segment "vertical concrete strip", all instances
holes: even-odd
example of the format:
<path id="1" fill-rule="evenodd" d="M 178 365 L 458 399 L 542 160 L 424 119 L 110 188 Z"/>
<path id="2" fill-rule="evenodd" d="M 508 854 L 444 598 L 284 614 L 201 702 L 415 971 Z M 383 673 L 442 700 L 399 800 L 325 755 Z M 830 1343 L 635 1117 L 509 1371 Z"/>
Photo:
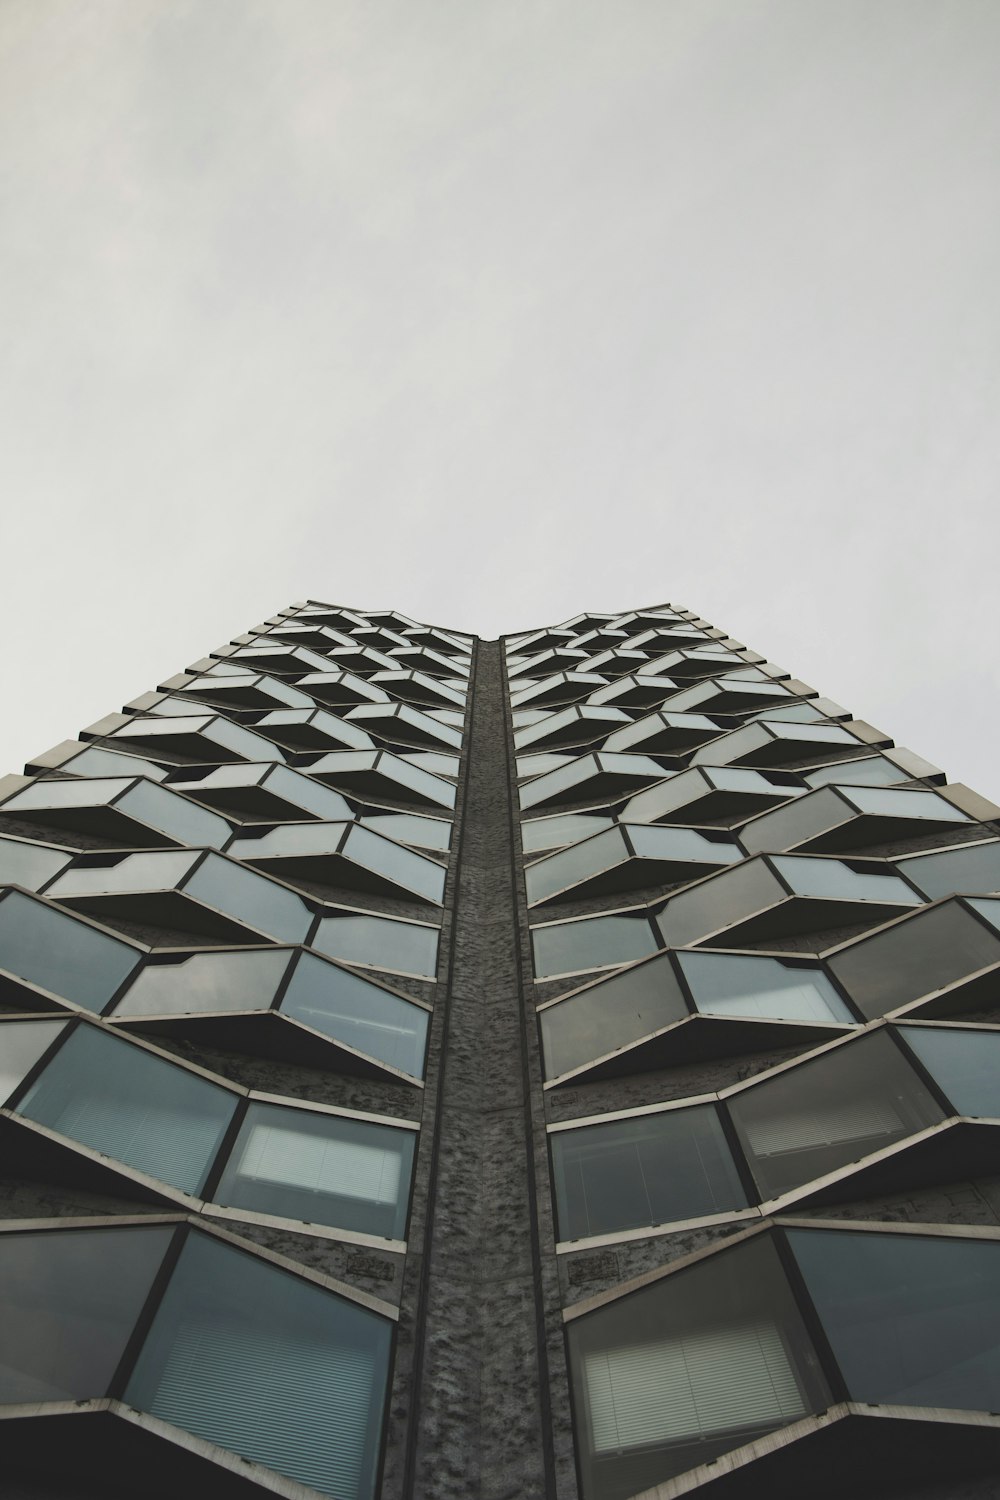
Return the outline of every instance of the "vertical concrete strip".
<path id="1" fill-rule="evenodd" d="M 479 643 L 470 731 L 468 777 L 454 915 L 454 943 L 424 1288 L 424 1327 L 411 1414 L 416 1430 L 407 1489 L 413 1500 L 542 1500 L 547 1495 L 545 1437 L 539 1399 L 545 1376 L 539 1369 L 537 1296 L 528 1159 L 516 918 L 512 884 L 504 687 L 499 643 Z"/>

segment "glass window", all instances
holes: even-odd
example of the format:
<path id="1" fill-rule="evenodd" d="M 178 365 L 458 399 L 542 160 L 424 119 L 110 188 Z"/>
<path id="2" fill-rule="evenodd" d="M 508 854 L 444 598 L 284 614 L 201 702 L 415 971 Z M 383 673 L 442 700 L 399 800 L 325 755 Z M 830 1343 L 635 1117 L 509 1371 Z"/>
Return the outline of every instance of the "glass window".
<path id="1" fill-rule="evenodd" d="M 628 826 L 627 831 L 637 855 L 643 858 L 665 861 L 690 862 L 694 864 L 720 865 L 739 862 L 744 856 L 735 843 L 722 834 L 715 836 L 692 829 L 640 824 Z"/>
<path id="2" fill-rule="evenodd" d="M 187 882 L 185 893 L 281 941 L 295 943 L 304 941 L 313 917 L 303 900 L 283 886 L 211 853 Z"/>
<path id="3" fill-rule="evenodd" d="M 863 813 L 889 817 L 920 819 L 924 818 L 939 821 L 969 822 L 968 816 L 938 794 L 928 791 L 873 787 L 855 787 L 849 793 L 850 799 Z"/>
<path id="4" fill-rule="evenodd" d="M 64 1028 L 66 1022 L 55 1020 L 7 1021 L 0 1024 L 0 1104 L 4 1103 Z"/>
<path id="5" fill-rule="evenodd" d="M 792 964 L 776 958 L 702 952 L 692 953 L 682 952 L 677 955 L 699 1011 L 703 1014 L 788 1020 L 852 1023 L 855 1019 L 821 968 Z"/>
<path id="6" fill-rule="evenodd" d="M 17 1106 L 17 1112 L 93 1149 L 192 1194 L 198 1194 L 235 1109 L 237 1096 L 203 1078 L 173 1065 L 131 1043 L 88 1025 L 78 1025 Z"/>
<path id="7" fill-rule="evenodd" d="M 1000 890 L 1000 840 L 988 843 L 956 847 L 941 852 L 898 861 L 898 867 L 928 898 L 933 899 L 957 893 L 973 893 Z"/>
<path id="8" fill-rule="evenodd" d="M 827 1054 L 749 1087 L 728 1099 L 728 1107 L 764 1199 L 774 1197 L 879 1150 L 942 1119 L 944 1113 L 885 1031 L 836 1048 Z"/>
<path id="9" fill-rule="evenodd" d="M 251 1103 L 214 1197 L 222 1204 L 393 1239 L 403 1239 L 405 1232 L 415 1133 L 391 1126 L 272 1105 Z"/>
<path id="10" fill-rule="evenodd" d="M 853 1400 L 864 1402 L 993 1411 L 1000 1409 L 1000 1245 L 967 1239 L 838 1231 L 792 1231 L 787 1235 Z"/>
<path id="11" fill-rule="evenodd" d="M 63 807 L 74 808 L 104 805 L 130 785 L 128 780 L 118 779 L 83 780 L 67 779 L 40 779 L 21 790 L 3 804 L 5 811 L 47 810 Z"/>
<path id="12" fill-rule="evenodd" d="M 959 1114 L 1000 1119 L 1000 1032 L 961 1027 L 951 1028 L 908 1027 L 899 1027 L 901 1035 L 951 1101 Z"/>
<path id="13" fill-rule="evenodd" d="M 571 1240 L 744 1208 L 747 1201 L 715 1109 L 709 1105 L 640 1116 L 552 1134 L 551 1143 L 560 1239 Z"/>
<path id="14" fill-rule="evenodd" d="M 539 1011 L 539 1018 L 547 1075 L 551 1079 L 628 1046 L 690 1014 L 669 960 L 665 955 L 600 982 Z"/>
<path id="15" fill-rule="evenodd" d="M 233 1012 L 268 1009 L 291 956 L 286 950 L 197 953 L 178 962 L 147 962 L 116 1007 L 114 1014 L 124 1016 Z"/>
<path id="16" fill-rule="evenodd" d="M 525 855 L 571 844 L 612 827 L 614 822 L 613 817 L 597 814 L 569 814 L 527 821 L 521 824 L 522 845 Z"/>
<path id="17" fill-rule="evenodd" d="M 167 775 L 167 770 L 145 759 L 92 746 L 64 763 L 60 769 L 75 776 L 96 777 L 114 777 L 132 774 L 140 775 L 159 782 Z"/>
<path id="18" fill-rule="evenodd" d="M 0 837 L 0 885 L 18 885 L 31 890 L 37 890 L 68 864 L 72 856 L 52 848 L 19 840 Z"/>
<path id="19" fill-rule="evenodd" d="M 230 1246 L 194 1233 L 187 1241 L 126 1390 L 125 1400 L 186 1430 L 340 1500 L 372 1500 L 391 1347 L 391 1323 L 379 1315 Z"/>
<path id="20" fill-rule="evenodd" d="M 754 860 L 711 877 L 669 899 L 656 919 L 665 945 L 679 946 L 695 942 L 712 932 L 735 924 L 741 920 L 787 899 L 787 894 L 769 868 L 761 860 Z"/>
<path id="21" fill-rule="evenodd" d="M 968 904 L 984 918 L 992 926 L 1000 932 L 1000 901 L 984 899 L 972 899 Z"/>
<path id="22" fill-rule="evenodd" d="M 139 953 L 127 945 L 39 901 L 34 901 L 15 892 L 0 902 L 0 967 L 39 987 L 66 998 L 93 1011 L 100 1011 L 140 961 Z"/>
<path id="23" fill-rule="evenodd" d="M 428 901 L 438 904 L 442 903 L 446 873 L 443 867 L 389 840 L 355 825 L 349 832 L 344 851 L 346 857 L 379 874 Z"/>
<path id="24" fill-rule="evenodd" d="M 8 1404 L 93 1398 L 105 1395 L 171 1238 L 172 1228 L 129 1228 L 10 1233 L 0 1235 L 0 1403 Z"/>
<path id="25" fill-rule="evenodd" d="M 227 842 L 233 831 L 223 818 L 151 782 L 141 781 L 136 783 L 117 805 L 120 811 L 191 847 L 221 847 Z"/>
<path id="26" fill-rule="evenodd" d="M 882 1015 L 980 969 L 1000 961 L 1000 941 L 955 902 L 929 909 L 830 956 L 827 965 L 868 1019 Z"/>
<path id="27" fill-rule="evenodd" d="M 331 1038 L 412 1076 L 423 1077 L 429 1013 L 362 977 L 305 953 L 299 960 L 280 1007 L 283 1012 Z"/>
<path id="28" fill-rule="evenodd" d="M 322 919 L 311 945 L 321 952 L 342 960 L 418 977 L 435 978 L 439 932 L 436 928 L 369 915 L 346 913 Z"/>
<path id="29" fill-rule="evenodd" d="M 543 978 L 621 964 L 649 955 L 658 948 L 645 913 L 604 916 L 536 927 L 532 931 L 536 977 Z"/>
<path id="30" fill-rule="evenodd" d="M 773 865 L 788 882 L 795 894 L 808 897 L 831 898 L 849 901 L 871 901 L 890 902 L 899 905 L 920 905 L 920 897 L 897 876 L 856 870 L 846 863 L 834 859 L 794 855 L 774 857 Z"/>
<path id="31" fill-rule="evenodd" d="M 271 772 L 265 784 L 268 792 L 282 798 L 319 818 L 333 821 L 351 816 L 350 806 L 339 793 L 285 767 L 277 766 Z"/>
<path id="32" fill-rule="evenodd" d="M 158 852 L 130 854 L 121 859 L 113 855 L 107 858 L 86 856 L 57 879 L 47 894 L 59 899 L 102 893 L 162 890 L 174 887 L 180 883 L 198 858 L 197 853 L 185 851 Z"/>
<path id="33" fill-rule="evenodd" d="M 612 828 L 580 843 L 575 844 L 528 867 L 525 872 L 525 882 L 529 902 L 538 902 L 625 861 L 631 857 L 620 828 Z"/>
<path id="34" fill-rule="evenodd" d="M 875 755 L 855 761 L 839 761 L 834 764 L 803 772 L 803 778 L 811 786 L 815 787 L 833 782 L 839 785 L 889 784 L 909 780 L 908 773 L 883 756 Z"/>
<path id="35" fill-rule="evenodd" d="M 831 1399 L 773 1245 L 765 1235 L 752 1239 L 569 1323 L 568 1336 L 584 1500 L 622 1500 L 827 1405 Z"/>
<path id="36" fill-rule="evenodd" d="M 446 820 L 401 813 L 373 814 L 360 820 L 362 825 L 403 843 L 447 853 L 451 843 L 452 824 Z"/>

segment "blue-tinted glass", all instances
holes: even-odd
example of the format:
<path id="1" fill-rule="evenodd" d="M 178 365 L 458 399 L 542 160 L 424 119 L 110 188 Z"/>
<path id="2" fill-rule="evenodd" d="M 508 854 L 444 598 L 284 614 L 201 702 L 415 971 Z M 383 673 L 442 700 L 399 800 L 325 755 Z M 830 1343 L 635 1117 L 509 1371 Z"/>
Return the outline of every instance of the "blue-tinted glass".
<path id="1" fill-rule="evenodd" d="M 140 955 L 132 948 L 40 902 L 12 893 L 0 903 L 0 967 L 32 983 L 94 1011 L 100 1011 L 139 961 Z"/>
<path id="2" fill-rule="evenodd" d="M 789 1020 L 850 1023 L 855 1019 L 819 966 L 811 967 L 790 964 L 774 958 L 726 954 L 684 952 L 677 956 L 692 991 L 698 1010 L 704 1014 Z"/>
<path id="3" fill-rule="evenodd" d="M 899 861 L 898 868 L 930 899 L 957 893 L 970 893 L 1000 890 L 1000 840 L 987 843 L 954 848 L 937 853 Z"/>
<path id="4" fill-rule="evenodd" d="M 536 976 L 540 978 L 611 966 L 647 956 L 658 948 L 648 920 L 644 915 L 611 915 L 537 927 L 532 930 Z"/>
<path id="5" fill-rule="evenodd" d="M 266 1104 L 251 1103 L 214 1196 L 221 1204 L 393 1239 L 404 1238 L 415 1137 L 412 1131 L 366 1121 Z"/>
<path id="6" fill-rule="evenodd" d="M 261 1010 L 269 1007 L 291 956 L 287 950 L 253 951 L 243 952 L 200 953 L 175 963 L 146 963 L 115 1008 L 115 1014 L 125 1016 Z"/>
<path id="7" fill-rule="evenodd" d="M 688 1008 L 668 959 L 664 955 L 585 988 L 538 1011 L 547 1077 L 554 1078 L 625 1047 L 689 1015 Z"/>
<path id="8" fill-rule="evenodd" d="M 339 1500 L 372 1500 L 391 1346 L 391 1323 L 381 1316 L 240 1251 L 198 1234 L 189 1237 L 126 1391 L 128 1403 Z"/>
<path id="9" fill-rule="evenodd" d="M 951 1101 L 959 1114 L 995 1118 L 1000 1117 L 1000 1032 L 963 1028 L 930 1028 L 913 1026 L 900 1028 L 900 1033 Z"/>
<path id="10" fill-rule="evenodd" d="M 72 856 L 54 849 L 24 841 L 0 837 L 0 885 L 18 885 L 31 890 L 37 890 L 68 864 Z"/>
<path id="11" fill-rule="evenodd" d="M 186 893 L 280 941 L 296 943 L 304 940 L 313 919 L 303 900 L 278 884 L 215 855 L 209 855 L 186 884 Z"/>
<path id="12" fill-rule="evenodd" d="M 17 1106 L 18 1113 L 190 1194 L 198 1192 L 233 1114 L 237 1096 L 207 1080 L 171 1064 L 122 1039 L 83 1024 L 73 1032 Z"/>
<path id="13" fill-rule="evenodd" d="M 352 1048 L 411 1075 L 423 1076 L 429 1013 L 365 979 L 306 953 L 299 961 L 281 1003 L 281 1012 Z"/>
<path id="14" fill-rule="evenodd" d="M 853 1401 L 993 1411 L 1000 1409 L 1000 1245 L 962 1239 L 825 1231 L 793 1231 L 788 1236 Z"/>
<path id="15" fill-rule="evenodd" d="M 312 946 L 332 957 L 389 971 L 429 978 L 435 978 L 439 929 L 357 913 L 322 919 Z"/>

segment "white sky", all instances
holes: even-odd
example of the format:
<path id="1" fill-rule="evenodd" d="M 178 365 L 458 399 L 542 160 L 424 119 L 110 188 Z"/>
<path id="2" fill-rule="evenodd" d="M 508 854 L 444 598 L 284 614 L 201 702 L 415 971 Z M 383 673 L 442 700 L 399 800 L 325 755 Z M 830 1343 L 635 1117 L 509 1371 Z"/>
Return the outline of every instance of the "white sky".
<path id="1" fill-rule="evenodd" d="M 296 598 L 381 607 L 490 636 L 597 610 L 671 601 L 693 609 L 1000 801 L 997 587 L 1000 354 L 1000 4 L 992 0 L 87 0 L 0 0 L 0 483 L 4 507 L 2 768 L 11 769 Z"/>

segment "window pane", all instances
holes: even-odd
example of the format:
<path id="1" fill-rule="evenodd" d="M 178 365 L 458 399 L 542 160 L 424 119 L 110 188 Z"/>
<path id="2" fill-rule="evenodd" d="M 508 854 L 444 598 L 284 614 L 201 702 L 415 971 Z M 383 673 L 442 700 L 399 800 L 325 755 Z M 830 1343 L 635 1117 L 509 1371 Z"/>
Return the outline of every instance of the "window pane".
<path id="1" fill-rule="evenodd" d="M 836 1048 L 825 1056 L 765 1080 L 728 1099 L 728 1107 L 764 1199 L 774 1197 L 880 1149 L 942 1119 L 944 1113 L 885 1032 Z"/>
<path id="2" fill-rule="evenodd" d="M 404 1238 L 415 1137 L 412 1131 L 347 1118 L 261 1104 L 251 1104 L 214 1197 L 223 1204 L 394 1239 Z"/>
<path id="3" fill-rule="evenodd" d="M 826 1231 L 793 1231 L 788 1237 L 854 1401 L 994 1411 L 1000 1409 L 1000 1245 L 960 1239 Z"/>
<path id="4" fill-rule="evenodd" d="M 0 838 L 0 885 L 19 885 L 31 890 L 37 890 L 69 863 L 72 856 L 55 849 L 7 838 Z"/>
<path id="5" fill-rule="evenodd" d="M 208 855 L 185 886 L 186 893 L 280 941 L 295 943 L 304 941 L 313 917 L 304 902 L 286 888 L 214 855 Z"/>
<path id="6" fill-rule="evenodd" d="M 443 819 L 400 813 L 373 814 L 360 819 L 361 825 L 404 843 L 439 851 L 446 852 L 450 847 L 453 824 Z"/>
<path id="7" fill-rule="evenodd" d="M 429 978 L 436 977 L 438 929 L 376 916 L 346 914 L 322 919 L 311 945 L 332 957 L 389 971 Z"/>
<path id="8" fill-rule="evenodd" d="M 648 918 L 644 915 L 613 915 L 537 927 L 532 930 L 536 976 L 541 978 L 619 964 L 644 957 L 657 950 Z"/>
<path id="9" fill-rule="evenodd" d="M 232 830 L 223 818 L 151 782 L 143 781 L 136 784 L 125 796 L 118 805 L 121 811 L 146 823 L 182 843 L 194 847 L 222 847 L 231 836 Z"/>
<path id="10" fill-rule="evenodd" d="M 268 1009 L 290 959 L 290 952 L 277 950 L 197 954 L 176 963 L 146 963 L 114 1010 L 116 1015 L 156 1015 Z"/>
<path id="11" fill-rule="evenodd" d="M 777 1019 L 851 1023 L 855 1019 L 821 969 L 790 964 L 774 958 L 710 953 L 678 953 L 679 961 L 690 986 L 698 1009 L 703 1014 Z"/>
<path id="12" fill-rule="evenodd" d="M 55 1020 L 13 1021 L 0 1024 L 0 1104 L 4 1103 L 63 1029 L 67 1022 Z"/>
<path id="13" fill-rule="evenodd" d="M 698 1106 L 553 1133 L 551 1140 L 553 1167 L 561 1240 L 569 1240 L 716 1213 L 746 1206 L 746 1198 L 714 1107 Z"/>
<path id="14" fill-rule="evenodd" d="M 668 959 L 664 956 L 591 986 L 539 1012 L 547 1078 L 555 1077 L 631 1044 L 690 1014 Z"/>
<path id="15" fill-rule="evenodd" d="M 835 859 L 803 856 L 777 856 L 772 862 L 797 895 L 840 899 L 852 901 L 872 900 L 907 905 L 920 905 L 920 898 L 897 876 L 853 870 L 849 865 Z"/>
<path id="16" fill-rule="evenodd" d="M 787 899 L 787 894 L 769 868 L 761 860 L 753 860 L 738 868 L 724 871 L 669 899 L 656 920 L 666 945 L 678 946 L 693 942 Z"/>
<path id="17" fill-rule="evenodd" d="M 0 1235 L 0 1402 L 6 1404 L 99 1397 L 105 1394 L 170 1240 L 172 1228 L 55 1231 Z"/>
<path id="18" fill-rule="evenodd" d="M 931 899 L 957 893 L 976 893 L 1000 890 L 1000 842 L 992 842 L 979 845 L 961 847 L 897 862 L 899 869 L 926 895 Z"/>
<path id="19" fill-rule="evenodd" d="M 568 1333 L 584 1500 L 622 1500 L 828 1404 L 829 1394 L 771 1241 L 762 1235 L 749 1243 L 717 1255 L 570 1323 Z"/>
<path id="20" fill-rule="evenodd" d="M 298 963 L 280 1007 L 281 1011 L 318 1031 L 365 1054 L 413 1076 L 423 1077 L 429 1013 L 361 977 L 304 953 Z"/>
<path id="21" fill-rule="evenodd" d="M 38 901 L 13 893 L 0 902 L 0 967 L 38 986 L 94 1011 L 100 1011 L 139 961 L 140 955 L 132 948 Z"/>
<path id="22" fill-rule="evenodd" d="M 237 1096 L 207 1080 L 172 1065 L 126 1041 L 85 1025 L 78 1026 L 19 1104 L 17 1112 L 83 1144 L 189 1193 L 198 1193 L 234 1111 Z"/>
<path id="23" fill-rule="evenodd" d="M 951 903 L 921 913 L 829 958 L 829 967 L 867 1017 L 877 1017 L 1000 960 L 1000 941 L 957 904 Z"/>
<path id="24" fill-rule="evenodd" d="M 1000 1118 L 1000 1033 L 969 1028 L 899 1027 L 900 1033 L 952 1102 L 959 1114 Z"/>
<path id="25" fill-rule="evenodd" d="M 543 818 L 523 822 L 521 826 L 522 845 L 525 855 L 574 843 L 613 826 L 613 820 L 610 816 L 597 814 L 568 814 L 549 818 Z"/>
<path id="26" fill-rule="evenodd" d="M 347 857 L 429 901 L 440 904 L 442 900 L 445 880 L 445 869 L 436 863 L 366 829 L 354 825 L 349 832 L 344 852 Z"/>
<path id="27" fill-rule="evenodd" d="M 391 1345 L 391 1323 L 376 1314 L 242 1252 L 197 1234 L 189 1237 L 126 1392 L 128 1403 L 340 1500 L 372 1500 Z"/>

